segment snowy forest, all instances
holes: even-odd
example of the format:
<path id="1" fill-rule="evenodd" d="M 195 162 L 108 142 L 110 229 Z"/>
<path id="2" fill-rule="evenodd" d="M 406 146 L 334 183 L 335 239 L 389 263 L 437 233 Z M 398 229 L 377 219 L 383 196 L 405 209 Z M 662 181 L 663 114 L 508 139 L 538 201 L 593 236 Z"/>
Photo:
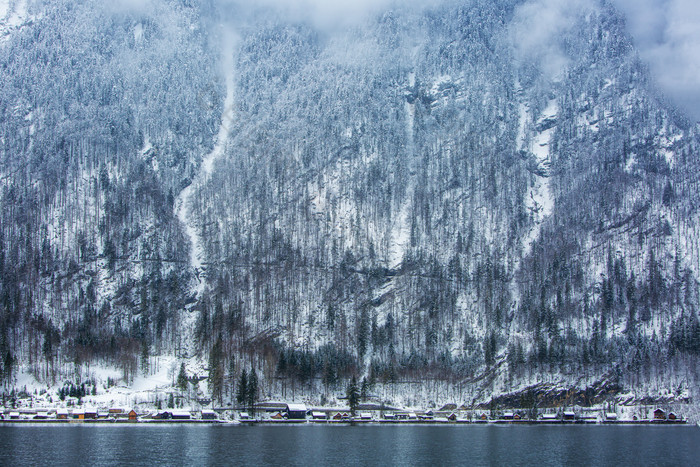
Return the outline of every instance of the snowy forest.
<path id="1" fill-rule="evenodd" d="M 542 34 L 529 34 L 538 17 L 534 0 L 444 0 L 421 5 L 396 3 L 336 26 L 269 6 L 252 7 L 233 1 L 151 0 L 140 5 L 127 1 L 18 0 L 9 2 L 0 26 L 0 369 L 3 391 L 10 391 L 24 373 L 46 386 L 85 383 L 94 367 L 117 367 L 125 384 L 154 372 L 155 361 L 168 355 L 174 362 L 173 384 L 186 389 L 186 378 L 205 381 L 198 387 L 222 406 L 246 399 L 235 386 L 255 374 L 256 398 L 336 397 L 353 377 L 363 381 L 363 394 L 394 400 L 404 387 L 419 388 L 424 397 L 478 402 L 544 384 L 585 391 L 590 388 L 635 392 L 639 398 L 684 393 L 697 383 L 700 352 L 700 263 L 698 126 L 665 100 L 635 50 L 623 18 L 607 0 L 579 3 Z"/>

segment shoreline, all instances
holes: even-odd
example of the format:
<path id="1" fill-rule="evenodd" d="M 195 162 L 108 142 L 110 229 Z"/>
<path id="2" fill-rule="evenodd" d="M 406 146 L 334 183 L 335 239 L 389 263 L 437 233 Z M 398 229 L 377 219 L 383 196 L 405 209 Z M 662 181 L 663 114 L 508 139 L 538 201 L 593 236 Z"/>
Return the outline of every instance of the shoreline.
<path id="1" fill-rule="evenodd" d="M 245 426 L 270 425 L 289 426 L 314 425 L 348 426 L 367 425 L 412 425 L 435 426 L 453 426 L 460 425 L 489 426 L 493 425 L 504 426 L 578 426 L 582 425 L 591 426 L 694 426 L 686 420 L 668 421 L 656 420 L 586 421 L 588 420 L 561 421 L 522 420 L 518 421 L 500 420 L 479 421 L 461 420 L 450 421 L 420 420 L 356 420 L 352 421 L 344 420 L 284 420 L 280 421 L 270 420 L 132 420 L 121 420 L 117 419 L 99 420 L 18 419 L 16 420 L 0 420 L 0 426 L 7 425 L 68 425 L 72 426 L 91 425 L 134 425 L 138 426 L 151 425 L 236 425 Z"/>

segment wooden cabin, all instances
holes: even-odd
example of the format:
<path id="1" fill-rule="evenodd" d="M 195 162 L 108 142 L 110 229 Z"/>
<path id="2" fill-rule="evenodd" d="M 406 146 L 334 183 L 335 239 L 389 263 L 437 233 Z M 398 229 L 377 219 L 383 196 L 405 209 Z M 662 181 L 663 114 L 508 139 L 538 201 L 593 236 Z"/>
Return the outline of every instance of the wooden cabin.
<path id="1" fill-rule="evenodd" d="M 653 413 L 653 419 L 656 420 L 666 420 L 666 415 L 665 411 L 660 408 L 657 408 Z"/>
<path id="2" fill-rule="evenodd" d="M 513 420 L 514 418 L 514 413 L 512 412 L 505 412 L 502 417 L 502 419 L 507 420 Z"/>
<path id="3" fill-rule="evenodd" d="M 97 409 L 93 408 L 85 408 L 84 413 L 84 419 L 97 419 L 97 413 L 98 415 Z"/>
<path id="4" fill-rule="evenodd" d="M 312 414 L 312 419 L 315 420 L 327 420 L 327 416 L 326 413 L 318 411 L 313 411 Z"/>
<path id="5" fill-rule="evenodd" d="M 284 419 L 284 415 L 280 412 L 278 412 L 272 416 L 271 419 L 274 420 L 282 420 Z"/>
<path id="6" fill-rule="evenodd" d="M 75 419 L 80 420 L 84 420 L 85 418 L 85 410 L 83 409 L 74 409 L 72 414 L 72 418 Z"/>
<path id="7" fill-rule="evenodd" d="M 128 419 L 131 421 L 136 421 L 138 418 L 138 416 L 135 410 L 131 409 L 128 413 Z"/>
<path id="8" fill-rule="evenodd" d="M 60 420 L 64 420 L 68 419 L 69 413 L 67 409 L 63 409 L 59 408 L 56 413 L 56 418 Z"/>
<path id="9" fill-rule="evenodd" d="M 166 420 L 171 418 L 172 416 L 171 412 L 165 411 L 161 411 L 152 416 L 153 419 L 158 420 Z"/>
<path id="10" fill-rule="evenodd" d="M 171 416 L 173 420 L 190 420 L 191 418 L 191 413 L 188 411 L 171 411 Z"/>
<path id="11" fill-rule="evenodd" d="M 576 415 L 575 412 L 571 411 L 565 411 L 563 414 L 563 419 L 568 421 L 572 421 L 576 419 Z"/>
<path id="12" fill-rule="evenodd" d="M 486 413 L 482 413 L 479 417 L 480 420 L 484 421 L 488 420 L 488 417 Z"/>
<path id="13" fill-rule="evenodd" d="M 210 409 L 202 409 L 201 414 L 202 420 L 216 420 L 218 419 L 217 415 L 215 411 Z"/>
<path id="14" fill-rule="evenodd" d="M 672 412 L 671 411 L 668 415 L 667 419 L 671 421 L 675 421 L 679 419 L 678 418 L 676 414 Z"/>
<path id="15" fill-rule="evenodd" d="M 448 415 L 447 418 L 448 421 L 456 421 L 457 419 L 457 415 L 454 413 L 452 413 Z"/>
<path id="16" fill-rule="evenodd" d="M 287 419 L 293 420 L 301 420 L 306 419 L 307 411 L 307 407 L 303 404 L 286 404 Z"/>
<path id="17" fill-rule="evenodd" d="M 517 421 L 517 420 L 521 420 L 521 418 L 520 414 L 516 413 L 515 412 L 513 419 Z"/>

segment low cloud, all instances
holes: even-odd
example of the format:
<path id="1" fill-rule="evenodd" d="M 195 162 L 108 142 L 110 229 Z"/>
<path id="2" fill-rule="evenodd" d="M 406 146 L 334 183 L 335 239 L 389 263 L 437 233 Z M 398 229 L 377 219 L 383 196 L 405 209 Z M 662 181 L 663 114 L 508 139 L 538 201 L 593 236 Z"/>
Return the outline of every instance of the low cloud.
<path id="1" fill-rule="evenodd" d="M 614 4 L 624 13 L 627 19 L 628 27 L 643 60 L 649 64 L 651 71 L 662 91 L 693 118 L 700 121 L 700 3 L 696 0 L 613 0 Z"/>
<path id="2" fill-rule="evenodd" d="M 591 2 L 584 0 L 532 0 L 522 4 L 516 9 L 513 24 L 511 28 L 511 38 L 515 48 L 517 58 L 522 61 L 537 63 L 549 79 L 556 79 L 565 69 L 569 61 L 561 46 L 561 37 L 573 28 L 580 17 L 584 12 L 591 9 Z"/>
<path id="3" fill-rule="evenodd" d="M 410 6 L 425 7 L 451 0 L 254 0 L 218 0 L 217 5 L 221 13 L 227 17 L 239 16 L 239 18 L 244 18 L 251 14 L 273 12 L 290 21 L 309 21 L 317 28 L 325 30 L 332 30 L 352 25 L 364 20 L 369 16 L 378 14 L 389 9 Z"/>

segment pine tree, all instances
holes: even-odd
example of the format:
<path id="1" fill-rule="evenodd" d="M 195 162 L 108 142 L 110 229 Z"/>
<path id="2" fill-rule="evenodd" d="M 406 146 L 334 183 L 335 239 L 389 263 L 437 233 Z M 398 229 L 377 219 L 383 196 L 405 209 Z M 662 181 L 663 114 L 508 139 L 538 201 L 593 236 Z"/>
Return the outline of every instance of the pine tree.
<path id="1" fill-rule="evenodd" d="M 360 398 L 360 394 L 357 383 L 356 377 L 353 375 L 352 379 L 346 391 L 346 395 L 348 402 L 349 408 L 353 416 L 355 415 L 358 407 Z"/>
<path id="2" fill-rule="evenodd" d="M 367 399 L 369 395 L 369 385 L 367 380 L 364 376 L 361 383 L 360 398 L 362 400 L 367 400 Z"/>
<path id="3" fill-rule="evenodd" d="M 366 354 L 370 337 L 370 325 L 369 320 L 366 309 L 363 309 L 361 313 L 360 318 L 358 329 L 358 355 L 360 360 L 362 360 Z"/>
<path id="4" fill-rule="evenodd" d="M 235 400 L 235 377 L 236 373 L 235 368 L 236 368 L 235 361 L 235 357 L 231 354 L 229 358 L 228 381 L 228 386 L 229 396 L 232 404 Z"/>
<path id="5" fill-rule="evenodd" d="M 185 368 L 185 364 L 184 361 L 181 365 L 176 384 L 179 389 L 183 392 L 187 390 L 187 380 Z"/>
<path id="6" fill-rule="evenodd" d="M 244 368 L 241 373 L 238 385 L 236 399 L 237 403 L 241 406 L 246 402 L 248 392 L 247 373 Z"/>
<path id="7" fill-rule="evenodd" d="M 247 402 L 251 412 L 254 412 L 255 404 L 258 399 L 258 380 L 257 375 L 254 369 L 252 369 L 249 377 L 247 391 Z"/>
<path id="8" fill-rule="evenodd" d="M 223 400 L 224 371 L 223 362 L 223 347 L 221 335 L 219 335 L 210 353 L 209 364 L 209 386 L 213 400 L 217 400 L 220 404 Z"/>
<path id="9" fill-rule="evenodd" d="M 144 340 L 141 345 L 141 369 L 144 376 L 148 376 L 149 370 L 149 347 L 146 341 Z"/>

